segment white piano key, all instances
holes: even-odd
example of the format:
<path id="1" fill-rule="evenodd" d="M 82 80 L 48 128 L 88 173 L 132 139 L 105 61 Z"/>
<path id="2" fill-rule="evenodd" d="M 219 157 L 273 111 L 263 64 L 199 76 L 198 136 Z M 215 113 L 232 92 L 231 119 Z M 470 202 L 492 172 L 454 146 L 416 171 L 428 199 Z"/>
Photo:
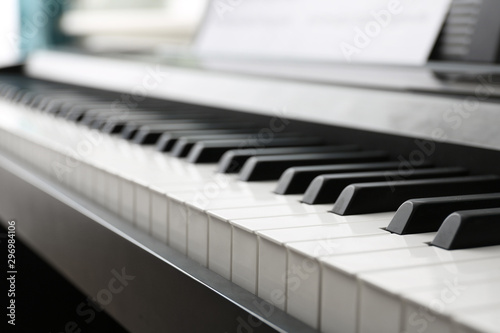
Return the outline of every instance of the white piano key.
<path id="1" fill-rule="evenodd" d="M 48 162 L 50 166 L 49 170 L 49 174 L 50 178 L 58 182 L 60 182 L 60 175 L 64 175 L 67 171 L 68 166 L 65 163 L 64 159 L 60 157 L 62 156 L 61 155 L 57 150 L 51 149 L 49 151 L 48 158 Z"/>
<path id="2" fill-rule="evenodd" d="M 190 179 L 187 175 L 179 174 L 174 173 L 172 170 L 168 169 L 164 170 L 160 170 L 153 165 L 141 166 L 136 165 L 135 167 L 122 168 L 122 172 L 126 172 L 129 176 L 131 180 L 139 182 L 150 185 L 154 185 L 159 187 L 177 183 L 179 185 L 184 185 L 185 189 L 189 189 L 189 186 L 198 184 L 210 180 L 209 176 L 207 176 L 202 179 Z"/>
<path id="3" fill-rule="evenodd" d="M 46 175 L 44 176 L 49 176 L 52 171 L 52 166 L 50 162 L 50 150 L 49 148 L 45 146 L 41 146 L 43 151 L 40 156 L 40 161 L 41 171 Z"/>
<path id="4" fill-rule="evenodd" d="M 383 219 L 390 219 L 391 214 L 384 213 L 353 216 L 341 216 L 330 213 L 321 213 L 317 214 L 309 214 L 305 215 L 272 217 L 253 219 L 231 220 L 233 240 L 232 241 L 232 250 L 231 271 L 232 281 L 253 293 L 257 293 L 258 243 L 257 231 L 295 227 L 302 227 L 320 225 L 325 225 L 351 222 L 351 223 Z"/>
<path id="5" fill-rule="evenodd" d="M 212 180 L 216 177 L 221 178 L 224 176 L 218 175 L 214 175 L 215 165 L 205 165 L 201 168 L 193 169 L 194 166 L 182 161 L 176 161 L 175 167 L 171 161 L 166 165 L 159 165 L 154 157 L 148 154 L 141 156 L 139 160 L 134 156 L 123 155 L 119 158 L 123 160 L 124 165 L 120 166 L 120 170 L 125 173 L 129 174 L 130 178 L 134 180 L 136 179 L 142 182 L 150 184 L 157 184 L 175 182 L 207 182 Z M 133 160 L 133 164 L 129 162 Z"/>
<path id="6" fill-rule="evenodd" d="M 317 329 L 319 325 L 319 309 L 320 283 L 321 273 L 319 267 L 320 267 L 314 259 L 300 255 L 289 251 L 288 256 L 287 269 L 285 278 L 286 284 L 286 306 L 287 312 L 314 328 Z"/>
<path id="7" fill-rule="evenodd" d="M 148 184 L 164 192 L 168 196 L 173 193 L 184 192 L 193 194 L 191 196 L 185 195 L 185 200 L 177 200 L 173 199 L 169 204 L 167 208 L 173 207 L 174 212 L 179 212 L 184 210 L 186 201 L 192 200 L 194 205 L 203 205 L 216 199 L 244 197 L 253 193 L 246 185 L 236 184 L 235 181 L 230 181 L 227 185 L 225 184 L 214 194 L 207 189 L 207 185 L 211 185 L 220 186 L 219 181 L 216 176 L 211 175 L 206 182 L 196 181 L 185 181 L 179 180 L 179 177 L 172 177 L 173 181 L 167 182 L 163 179 Z M 168 221 L 172 221 L 173 234 L 177 233 L 179 237 L 175 237 L 174 243 L 186 238 L 182 235 L 187 234 L 187 213 L 178 214 L 174 213 L 171 217 L 167 211 Z M 136 211 L 141 208 L 148 205 L 147 201 L 152 197 L 143 191 L 136 192 L 136 193 Z M 193 219 L 195 222 L 200 219 L 206 219 L 203 212 L 193 211 Z M 207 236 L 206 231 L 208 226 L 205 223 L 200 225 L 202 235 Z M 270 188 L 269 184 L 261 184 L 256 188 L 261 189 L 266 189 Z M 196 235 L 196 223 L 193 222 L 192 235 Z M 185 245 L 178 244 L 177 250 L 184 251 Z M 154 172 L 147 173 L 154 178 L 158 178 Z M 207 261 L 198 257 L 197 260 L 203 263 Z M 135 182 L 141 182 L 136 177 Z M 141 187 L 145 187 L 146 183 L 145 181 Z M 202 252 L 207 253 L 205 248 Z M 176 205 L 181 205 L 181 207 L 176 207 Z M 195 249 L 193 253 L 197 253 Z M 202 216 L 197 215 L 202 214 Z"/>
<path id="8" fill-rule="evenodd" d="M 93 197 L 94 186 L 95 174 L 95 168 L 91 165 L 87 163 L 84 163 L 82 182 L 83 186 L 83 193 L 87 198 L 92 199 Z"/>
<path id="9" fill-rule="evenodd" d="M 187 208 L 184 204 L 186 198 L 192 198 L 192 192 L 185 193 L 179 192 L 181 193 L 170 193 L 167 197 L 167 205 L 168 241 L 168 245 L 180 252 L 187 255 Z"/>
<path id="10" fill-rule="evenodd" d="M 23 156 L 26 162 L 30 164 L 33 164 L 33 151 L 34 149 L 33 144 L 31 140 L 26 139 L 25 141 L 24 139 L 24 151 L 22 151 Z"/>
<path id="11" fill-rule="evenodd" d="M 231 263 L 232 241 L 232 227 L 229 221 L 248 219 L 263 217 L 284 216 L 310 214 L 326 212 L 332 205 L 310 205 L 300 204 L 295 205 L 269 206 L 231 209 L 207 210 L 209 227 L 208 244 L 208 267 L 219 274 L 228 279 L 231 279 Z"/>
<path id="12" fill-rule="evenodd" d="M 148 233 L 152 232 L 151 231 L 150 214 L 150 195 L 151 191 L 148 185 L 144 183 L 141 183 L 136 180 L 134 183 L 134 224 L 140 229 Z"/>
<path id="13" fill-rule="evenodd" d="M 323 266 L 322 285 L 323 296 L 321 300 L 321 330 L 328 331 L 355 332 L 357 323 L 357 301 L 359 294 L 357 275 L 372 271 L 404 268 L 442 263 L 449 263 L 453 262 L 494 257 L 494 253 L 480 248 L 454 251 L 449 251 L 435 247 L 429 246 L 425 247 L 411 248 L 402 250 L 380 251 L 369 253 L 319 258 Z M 398 331 L 398 326 L 384 321 L 384 332 Z M 359 327 L 359 332 L 370 331 L 374 328 L 369 323 L 368 327 Z"/>
<path id="14" fill-rule="evenodd" d="M 167 207 L 168 203 L 166 194 L 161 190 L 154 187 L 150 187 L 151 195 L 150 193 L 151 203 L 151 235 L 158 239 L 162 241 L 166 244 L 168 240 L 168 232 Z"/>
<path id="15" fill-rule="evenodd" d="M 208 266 L 208 216 L 206 212 L 211 209 L 238 208 L 281 205 L 285 203 L 291 204 L 293 203 L 299 205 L 295 198 L 274 195 L 274 194 L 260 193 L 254 196 L 244 196 L 240 198 L 235 198 L 232 196 L 229 198 L 215 198 L 211 200 L 207 198 L 207 201 L 194 200 L 186 202 L 186 206 L 188 211 L 186 222 L 187 228 L 187 250 L 188 256 L 204 266 Z"/>
<path id="16" fill-rule="evenodd" d="M 380 228 L 387 227 L 387 221 L 368 221 L 370 222 L 345 223 L 319 226 L 278 229 L 256 232 L 259 237 L 258 262 L 258 271 L 257 294 L 260 297 L 273 303 L 279 308 L 286 310 L 286 287 L 287 253 L 285 244 L 292 242 L 310 240 L 317 240 L 335 238 L 361 236 L 384 233 L 387 233 Z M 283 295 L 283 297 L 276 298 L 276 294 Z M 280 303 L 275 303 L 277 299 Z"/>
<path id="17" fill-rule="evenodd" d="M 6 146 L 6 142 L 7 132 L 5 132 L 3 128 L 0 125 L 0 148 L 3 152 L 4 151 L 7 149 Z"/>
<path id="18" fill-rule="evenodd" d="M 200 200 L 207 201 L 218 198 L 222 196 L 227 197 L 233 195 L 237 196 L 254 195 L 257 193 L 270 193 L 274 189 L 275 183 L 266 182 L 246 183 L 238 181 L 235 176 L 227 176 L 213 173 L 205 175 L 203 179 L 198 179 L 194 180 L 185 175 L 176 174 L 171 170 L 162 170 L 152 169 L 148 171 L 149 177 L 147 178 L 137 176 L 133 179 L 138 179 L 145 183 L 163 190 L 167 193 L 171 191 L 173 186 L 176 191 L 182 190 L 195 192 L 198 196 Z M 164 175 L 168 172 L 168 176 Z"/>
<path id="19" fill-rule="evenodd" d="M 447 282 L 453 284 L 456 278 L 463 283 L 469 283 L 496 278 L 500 278 L 500 252 L 499 257 L 489 259 L 422 266 L 388 271 L 360 274 L 360 297 L 359 316 L 360 326 L 382 329 L 383 326 L 390 324 L 395 328 L 402 317 L 401 293 L 405 291 L 428 288 L 439 286 L 446 287 Z M 415 321 L 422 322 L 418 317 Z"/>
<path id="20" fill-rule="evenodd" d="M 18 159 L 25 160 L 26 149 L 25 148 L 26 144 L 26 139 L 24 138 L 20 138 L 17 144 L 16 155 Z"/>
<path id="21" fill-rule="evenodd" d="M 37 145 L 35 150 L 36 160 L 34 161 L 34 165 L 38 166 L 39 170 L 42 172 L 46 173 L 45 156 L 47 153 L 47 148 L 43 146 L 39 145 Z M 77 181 L 74 182 L 77 183 Z"/>
<path id="22" fill-rule="evenodd" d="M 431 289 L 425 289 L 406 292 L 403 296 L 404 308 L 402 328 L 405 332 L 412 333 L 416 333 L 424 329 L 430 332 L 435 332 L 452 333 L 452 316 L 460 316 L 461 313 L 466 313 L 472 309 L 480 307 L 500 305 L 500 300 L 497 295 L 500 295 L 500 279 L 489 281 L 481 281 L 476 284 L 471 284 L 461 281 L 457 278 L 452 281 L 445 281 L 441 286 L 437 286 Z"/>
<path id="23" fill-rule="evenodd" d="M 1 124 L 0 126 L 0 146 L 2 151 L 5 152 L 9 152 L 9 148 L 8 145 L 10 138 L 10 134 Z"/>
<path id="24" fill-rule="evenodd" d="M 74 166 L 68 176 L 68 183 L 67 185 L 73 190 L 79 192 L 79 180 L 81 168 L 81 160 L 79 159 L 75 159 L 74 162 Z"/>
<path id="25" fill-rule="evenodd" d="M 46 152 L 44 159 L 45 159 L 45 175 L 51 178 L 53 177 L 53 168 L 54 166 L 52 162 L 54 153 L 52 147 L 48 146 Z"/>
<path id="26" fill-rule="evenodd" d="M 187 238 L 187 256 L 204 266 L 207 267 L 208 263 L 208 223 L 206 220 L 206 215 L 204 211 L 191 208 L 188 203 L 187 208 L 187 218 L 186 222 Z"/>
<path id="27" fill-rule="evenodd" d="M 500 325 L 500 305 L 495 305 L 472 309 L 462 313 L 458 316 L 453 318 L 453 333 L 498 333 Z"/>
<path id="28" fill-rule="evenodd" d="M 254 235 L 239 228 L 233 228 L 232 235 L 231 269 L 231 280 L 238 285 L 247 290 L 257 295 L 257 272 L 258 250 L 258 244 Z"/>
<path id="29" fill-rule="evenodd" d="M 95 189 L 93 199 L 95 201 L 102 206 L 106 208 L 108 208 L 106 197 L 106 192 L 108 184 L 107 179 L 108 181 L 107 173 L 103 168 L 103 166 L 96 166 L 95 171 L 94 169 L 95 175 Z M 72 168 L 71 172 L 75 171 Z"/>
<path id="30" fill-rule="evenodd" d="M 121 193 L 120 188 L 120 183 L 119 176 L 109 171 L 108 181 L 107 192 L 106 194 L 107 198 L 106 200 L 108 204 L 110 211 L 118 215 L 120 214 Z"/>
<path id="31" fill-rule="evenodd" d="M 426 242 L 430 242 L 433 238 L 434 234 L 423 234 L 402 236 L 389 233 L 364 237 L 332 239 L 292 243 L 286 244 L 289 251 L 288 261 L 289 273 L 291 268 L 297 267 L 307 271 L 307 277 L 303 278 L 302 276 L 295 274 L 295 276 L 287 276 L 287 312 L 313 327 L 318 329 L 319 325 L 321 288 L 320 283 L 320 263 L 315 259 L 322 257 L 376 251 L 392 249 L 427 246 Z M 387 218 L 387 224 L 391 221 Z"/>
<path id="32" fill-rule="evenodd" d="M 189 202 L 194 205 L 201 206 L 209 205 L 212 201 L 211 199 L 225 200 L 225 198 L 232 198 L 241 196 L 246 197 L 251 192 L 242 192 L 235 190 L 228 190 L 221 193 L 215 198 L 208 198 L 203 189 L 203 185 L 199 185 L 198 190 L 193 190 L 192 186 L 188 192 L 182 184 L 179 188 L 169 186 L 169 190 L 165 190 L 167 197 L 168 244 L 182 253 L 187 254 L 188 243 L 188 207 L 186 203 Z M 206 265 L 206 254 L 202 257 L 198 257 L 196 253 L 207 253 L 202 247 L 198 251 L 195 244 L 192 249 L 192 256 L 200 259 L 199 262 Z M 204 240 L 209 234 L 192 234 L 193 238 L 197 237 Z M 202 231 L 204 226 L 203 222 L 205 217 L 200 217 L 202 222 L 200 226 Z M 196 233 L 196 228 L 193 228 L 192 232 Z"/>
<path id="33" fill-rule="evenodd" d="M 124 218 L 127 221 L 133 224 L 135 215 L 134 208 L 135 199 L 134 186 L 134 182 L 129 179 L 126 176 L 122 175 L 120 177 L 120 216 Z"/>

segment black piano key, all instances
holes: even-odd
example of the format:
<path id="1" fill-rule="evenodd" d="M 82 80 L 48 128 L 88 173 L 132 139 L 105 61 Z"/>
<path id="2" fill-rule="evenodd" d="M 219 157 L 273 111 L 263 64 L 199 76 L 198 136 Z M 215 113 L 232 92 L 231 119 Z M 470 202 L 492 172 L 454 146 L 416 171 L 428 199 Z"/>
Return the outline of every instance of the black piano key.
<path id="1" fill-rule="evenodd" d="M 117 108 L 118 106 L 112 103 L 103 101 L 89 101 L 83 104 L 80 99 L 79 103 L 71 102 L 65 102 L 61 104 L 56 116 L 65 118 L 69 120 L 74 120 L 75 115 L 82 115 L 90 110 L 94 110 L 109 111 L 109 112 L 114 111 L 119 111 Z"/>
<path id="2" fill-rule="evenodd" d="M 257 156 L 280 155 L 285 155 L 309 153 L 315 153 L 330 152 L 329 146 L 313 146 L 306 142 L 302 142 L 294 147 L 263 148 L 251 148 L 232 150 L 228 151 L 222 155 L 221 159 L 220 159 L 217 172 L 222 173 L 236 173 L 240 171 L 244 164 L 250 157 Z M 348 145 L 352 147 L 348 150 L 354 151 L 359 150 L 359 147 L 355 145 Z"/>
<path id="3" fill-rule="evenodd" d="M 404 202 L 409 199 L 431 197 L 499 192 L 500 192 L 500 177 L 493 175 L 486 175 L 484 176 L 472 176 L 419 180 L 397 181 L 353 184 L 346 187 L 342 192 L 335 203 L 332 212 L 342 215 L 350 215 L 394 211 Z"/>
<path id="4" fill-rule="evenodd" d="M 161 110 L 130 110 L 123 108 L 116 107 L 118 108 L 77 108 L 73 110 L 67 114 L 66 119 L 71 120 L 78 122 L 83 125 L 93 127 L 95 122 L 99 122 L 101 124 L 109 120 L 116 120 L 125 119 L 130 116 L 131 117 L 139 117 L 135 115 L 143 115 L 142 119 L 146 119 L 149 115 L 153 116 L 158 115 L 165 115 L 169 113 Z M 137 118 L 141 120 L 141 117 Z"/>
<path id="5" fill-rule="evenodd" d="M 72 109 L 76 107 L 89 108 L 110 108 L 112 104 L 108 102 L 98 101 L 95 100 L 86 96 L 69 96 L 67 97 L 54 99 L 48 103 L 44 108 L 45 112 L 52 114 L 58 117 L 63 117 Z"/>
<path id="6" fill-rule="evenodd" d="M 111 119 L 115 119 L 120 117 L 120 114 L 115 114 L 111 116 L 98 116 L 93 119 L 87 126 L 93 129 L 100 129 Z M 141 119 L 150 119 L 150 123 L 157 123 L 164 120 L 169 120 L 169 118 L 162 114 L 143 114 Z M 133 121 L 132 119 L 131 122 Z"/>
<path id="7" fill-rule="evenodd" d="M 155 149 L 162 152 L 170 152 L 178 140 L 183 137 L 198 136 L 215 136 L 220 137 L 220 135 L 229 135 L 223 137 L 238 138 L 246 138 L 251 134 L 256 133 L 254 129 L 241 128 L 239 129 L 223 129 L 201 130 L 194 130 L 174 131 L 164 132 L 160 137 L 157 142 Z"/>
<path id="8" fill-rule="evenodd" d="M 113 119 L 118 120 L 129 115 L 142 114 L 145 116 L 150 113 L 155 114 L 161 114 L 161 111 L 140 111 L 136 110 L 132 111 L 124 109 L 119 108 L 113 109 L 92 108 L 87 109 L 79 108 L 74 110 L 67 114 L 66 119 L 71 120 L 78 122 L 83 125 L 90 126 L 96 121 L 105 121 Z"/>
<path id="9" fill-rule="evenodd" d="M 132 140 L 135 144 L 148 145 L 156 144 L 157 140 L 166 132 L 173 131 L 177 130 L 171 125 L 183 122 L 179 122 L 173 121 L 174 122 L 169 121 L 169 128 L 164 127 L 158 128 L 151 128 L 150 125 L 145 125 L 141 126 Z M 199 124 L 198 120 L 188 120 L 184 123 L 194 123 Z M 185 130 L 185 128 L 180 128 L 180 130 Z"/>
<path id="10" fill-rule="evenodd" d="M 12 102 L 22 104 L 26 105 L 25 104 L 27 103 L 23 103 L 23 99 L 24 101 L 29 96 L 33 96 L 33 95 L 29 90 L 25 89 L 22 89 L 18 91 L 12 99 Z"/>
<path id="11" fill-rule="evenodd" d="M 500 208 L 492 208 L 488 209 L 466 210 L 455 212 L 448 216 L 444 221 L 431 244 L 438 247 L 450 250 L 472 248 L 497 245 L 500 245 Z"/>
<path id="12" fill-rule="evenodd" d="M 255 129 L 252 133 L 240 134 L 223 134 L 201 135 L 196 135 L 183 137 L 179 138 L 172 148 L 170 154 L 175 157 L 186 157 L 189 153 L 193 146 L 198 142 L 205 140 L 222 140 L 245 139 L 250 140 L 257 135 L 258 129 Z"/>
<path id="13" fill-rule="evenodd" d="M 127 116 L 116 115 L 101 121 L 101 125 L 98 126 L 104 133 L 113 134 L 121 133 L 128 123 L 133 123 L 140 126 L 158 123 L 158 120 L 175 120 L 179 121 L 196 119 L 202 121 L 212 119 L 202 114 L 187 114 L 187 115 L 167 113 L 153 113 L 149 111 L 127 114 Z"/>
<path id="14" fill-rule="evenodd" d="M 136 123 L 132 122 L 125 125 L 120 134 L 120 136 L 124 139 L 128 140 L 132 140 L 133 138 L 137 133 L 140 127 L 143 126 L 141 123 Z"/>
<path id="15" fill-rule="evenodd" d="M 483 194 L 458 196 L 428 198 L 412 199 L 405 202 L 399 207 L 387 228 L 388 231 L 399 234 L 411 234 L 437 231 L 446 217 L 453 212 L 460 210 L 482 209 L 500 207 L 500 193 Z"/>
<path id="16" fill-rule="evenodd" d="M 272 138 L 272 140 L 263 140 L 259 138 L 232 140 L 222 140 L 200 141 L 195 144 L 191 150 L 186 160 L 191 163 L 214 163 L 218 161 L 224 153 L 231 149 L 236 150 L 240 148 L 251 147 L 280 147 L 295 146 L 302 143 L 307 145 L 322 144 L 322 139 L 315 137 L 288 137 L 284 138 Z M 344 151 L 353 150 L 351 145 L 351 149 L 341 148 L 340 145 L 337 149 L 333 148 L 329 151 Z"/>
<path id="17" fill-rule="evenodd" d="M 70 121 L 79 122 L 83 120 L 86 115 L 90 115 L 91 114 L 95 115 L 99 113 L 111 112 L 116 113 L 120 112 L 124 112 L 127 110 L 123 109 L 122 110 L 116 109 L 112 109 L 112 110 L 108 108 L 103 109 L 101 108 L 97 108 L 93 109 L 89 108 L 76 107 L 69 110 L 65 113 L 64 118 Z"/>
<path id="18" fill-rule="evenodd" d="M 66 119 L 80 122 L 83 124 L 88 125 L 97 118 L 102 117 L 107 117 L 116 116 L 115 120 L 118 120 L 129 115 L 152 113 L 150 114 L 180 115 L 187 118 L 190 117 L 202 116 L 202 118 L 209 118 L 211 114 L 197 108 L 181 106 L 173 106 L 169 103 L 167 103 L 156 105 L 142 105 L 139 107 L 128 107 L 125 105 L 113 103 L 109 103 L 107 106 L 100 108 L 86 108 L 80 105 L 73 107 L 66 115 Z"/>
<path id="19" fill-rule="evenodd" d="M 410 171 L 408 167 L 412 169 L 427 168 L 434 166 L 428 162 L 421 163 L 418 165 L 402 166 L 400 162 L 378 162 L 376 163 L 340 164 L 341 165 L 320 165 L 296 167 L 289 168 L 282 174 L 278 182 L 278 184 L 274 192 L 277 194 L 299 194 L 304 193 L 311 182 L 316 177 L 323 174 L 328 174 L 354 172 L 361 172 L 385 170 L 399 170 L 401 174 L 406 174 Z"/>
<path id="20" fill-rule="evenodd" d="M 4 98 L 7 93 L 9 90 L 10 89 L 9 85 L 2 83 L 0 85 L 0 97 Z"/>
<path id="21" fill-rule="evenodd" d="M 15 92 L 15 93 L 12 97 L 10 102 L 19 103 L 22 98 L 23 98 L 26 93 L 28 93 L 28 90 L 24 89 L 20 89 Z"/>
<path id="22" fill-rule="evenodd" d="M 129 140 L 133 140 L 140 130 L 144 130 L 144 135 L 149 131 L 169 132 L 172 131 L 193 131 L 206 130 L 229 129 L 233 129 L 242 128 L 242 124 L 222 121 L 218 120 L 209 122 L 201 120 L 202 121 L 198 122 L 194 119 L 184 125 L 178 124 L 173 124 L 173 125 L 162 123 L 156 124 L 142 125 L 139 123 L 135 124 L 134 122 L 127 124 L 121 133 L 122 138 Z"/>
<path id="23" fill-rule="evenodd" d="M 18 92 L 18 88 L 17 88 L 13 86 L 8 86 L 3 93 L 3 99 L 7 100 L 11 100 L 16 94 Z"/>
<path id="24" fill-rule="evenodd" d="M 87 108 L 79 106 L 71 109 L 66 113 L 64 117 L 68 120 L 82 123 L 88 125 L 93 121 L 98 118 L 109 119 L 115 116 L 115 120 L 128 115 L 143 114 L 148 113 L 159 114 L 164 113 L 160 110 L 129 110 L 125 108 L 113 107 L 113 109 L 110 104 L 110 107 L 106 108 L 93 108 L 87 107 Z"/>
<path id="25" fill-rule="evenodd" d="M 43 112 L 45 112 L 45 109 L 49 103 L 53 102 L 53 99 L 45 94 L 38 94 L 38 95 L 34 97 L 29 105 L 31 107 L 39 110 Z"/>
<path id="26" fill-rule="evenodd" d="M 14 87 L 12 84 L 9 84 L 5 83 L 0 89 L 0 97 L 3 97 L 1 98 L 6 99 L 8 95 L 10 95 L 12 89 L 13 91 Z"/>
<path id="27" fill-rule="evenodd" d="M 30 105 L 34 98 L 37 96 L 36 93 L 29 91 L 27 91 L 22 97 L 19 101 L 20 104 L 25 105 Z"/>
<path id="28" fill-rule="evenodd" d="M 142 114 L 135 114 L 128 117 L 127 116 L 123 117 L 120 115 L 114 115 L 110 117 L 97 117 L 90 125 L 91 128 L 102 130 L 105 132 L 109 132 L 109 127 L 105 128 L 110 124 L 123 123 L 124 125 L 120 130 L 123 130 L 126 124 L 131 123 L 137 124 L 142 126 L 151 125 L 155 126 L 162 123 L 168 124 L 186 122 L 184 123 L 199 122 L 206 122 L 213 121 L 213 118 L 205 117 L 198 115 L 193 117 L 174 115 L 166 113 L 152 113 L 147 111 Z M 115 132 L 119 130 L 120 128 L 115 128 Z"/>
<path id="29" fill-rule="evenodd" d="M 109 120 L 114 119 L 119 119 L 123 117 L 126 117 L 129 112 L 134 114 L 138 113 L 142 113 L 142 119 L 146 119 L 150 116 L 153 117 L 157 116 L 161 118 L 162 112 L 154 111 L 130 111 L 119 109 L 114 110 L 98 109 L 88 109 L 80 119 L 79 122 L 81 124 L 93 128 L 97 128 L 101 126 Z"/>
<path id="30" fill-rule="evenodd" d="M 108 134 L 120 134 L 124 130 L 128 123 L 132 122 L 137 125 L 141 126 L 157 122 L 154 120 L 132 120 L 134 121 L 129 120 L 113 119 L 109 119 L 105 121 L 105 122 L 100 128 L 101 131 Z M 120 117 L 115 117 L 118 118 Z"/>
<path id="31" fill-rule="evenodd" d="M 344 188 L 350 184 L 361 183 L 386 181 L 403 180 L 423 179 L 464 176 L 469 172 L 466 169 L 458 167 L 452 167 L 448 168 L 433 168 L 416 170 L 407 174 L 403 174 L 398 170 L 386 171 L 358 172 L 354 173 L 336 174 L 321 175 L 315 178 L 310 184 L 306 191 L 302 200 L 303 203 L 312 204 L 334 203 Z"/>
<path id="32" fill-rule="evenodd" d="M 127 123 L 123 130 L 122 130 L 120 134 L 123 139 L 129 140 L 133 140 L 134 138 L 140 130 L 146 131 L 155 130 L 159 130 L 165 132 L 174 130 L 178 131 L 183 130 L 187 130 L 183 128 L 179 128 L 175 129 L 170 125 L 161 124 L 161 127 L 159 127 L 159 124 L 152 123 L 145 125 L 141 122 L 130 122 L 132 123 Z"/>
<path id="33" fill-rule="evenodd" d="M 0 86 L 0 98 L 5 99 L 7 98 L 4 96 L 8 93 L 8 89 L 9 89 L 7 85 L 4 85 Z"/>
<path id="34" fill-rule="evenodd" d="M 33 98 L 29 105 L 30 107 L 43 111 L 44 106 L 50 101 L 50 98 L 44 94 L 39 94 Z"/>
<path id="35" fill-rule="evenodd" d="M 135 113 L 147 112 L 152 113 L 167 113 L 164 107 L 140 108 L 128 108 L 126 105 L 118 104 L 111 102 L 103 103 L 105 102 L 99 103 L 92 102 L 85 105 L 78 104 L 68 105 L 67 109 L 62 109 L 59 114 L 60 116 L 64 117 L 69 120 L 76 121 L 80 121 L 87 117 L 103 116 L 115 114 L 125 115 Z"/>
<path id="36" fill-rule="evenodd" d="M 141 127 L 133 139 L 133 142 L 139 144 L 155 144 L 159 138 L 164 132 L 180 130 L 211 129 L 226 129 L 241 128 L 241 124 L 237 123 L 223 122 L 210 120 L 202 122 L 198 122 L 198 120 L 191 120 L 183 124 L 180 122 L 177 124 L 171 124 L 169 128 L 162 126 L 158 126 L 157 128 L 153 128 L 149 125 Z"/>
<path id="37" fill-rule="evenodd" d="M 240 172 L 239 179 L 243 181 L 277 180 L 285 170 L 291 167 L 298 166 L 329 164 L 340 164 L 360 162 L 374 162 L 387 160 L 389 156 L 386 152 L 380 151 L 364 151 L 360 152 L 332 153 L 301 154 L 291 155 L 261 156 L 254 156 L 247 160 Z"/>

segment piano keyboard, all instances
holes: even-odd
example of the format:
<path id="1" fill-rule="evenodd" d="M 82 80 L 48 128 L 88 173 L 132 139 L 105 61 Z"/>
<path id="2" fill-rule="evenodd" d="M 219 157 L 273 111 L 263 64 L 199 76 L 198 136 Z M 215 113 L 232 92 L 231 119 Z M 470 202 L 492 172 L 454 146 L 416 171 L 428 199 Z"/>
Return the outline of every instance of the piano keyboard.
<path id="1" fill-rule="evenodd" d="M 0 122 L 0 146 L 3 151 L 33 166 L 50 178 L 87 197 L 149 235 L 318 330 L 330 332 L 499 332 L 500 236 L 497 218 L 500 205 L 500 176 L 471 173 L 459 165 L 435 166 L 426 161 L 415 162 L 409 173 L 388 151 L 367 150 L 356 144 L 335 145 L 311 133 L 293 132 L 286 129 L 287 119 L 272 118 L 267 126 L 239 121 L 232 115 L 172 102 L 146 100 L 135 106 L 114 103 L 115 95 L 18 77 L 4 80 L 0 87 L 2 118 Z"/>

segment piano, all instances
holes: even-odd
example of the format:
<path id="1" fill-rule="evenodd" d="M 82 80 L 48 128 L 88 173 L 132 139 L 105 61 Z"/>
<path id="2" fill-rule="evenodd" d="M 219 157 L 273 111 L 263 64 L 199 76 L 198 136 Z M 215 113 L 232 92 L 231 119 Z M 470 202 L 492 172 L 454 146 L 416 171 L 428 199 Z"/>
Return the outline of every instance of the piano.
<path id="1" fill-rule="evenodd" d="M 196 331 L 201 332 L 416 332 L 483 333 L 500 331 L 500 143 L 499 67 L 493 63 L 472 63 L 473 52 L 451 62 L 432 61 L 422 67 L 379 65 L 342 66 L 333 64 L 189 58 L 177 55 L 159 61 L 136 54 L 97 54 L 71 49 L 35 51 L 22 67 L 0 73 L 0 215 L 2 224 L 15 219 L 18 236 L 130 332 Z M 433 50 L 435 58 L 448 53 L 447 44 Z"/>

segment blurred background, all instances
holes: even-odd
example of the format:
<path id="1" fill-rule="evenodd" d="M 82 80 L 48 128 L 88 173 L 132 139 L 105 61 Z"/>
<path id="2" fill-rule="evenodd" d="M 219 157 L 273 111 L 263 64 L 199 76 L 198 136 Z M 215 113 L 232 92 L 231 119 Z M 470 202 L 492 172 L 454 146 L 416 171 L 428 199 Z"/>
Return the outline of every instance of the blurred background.
<path id="1" fill-rule="evenodd" d="M 93 50 L 104 50 L 115 49 L 120 50 L 149 49 L 164 45 L 187 45 L 192 41 L 194 34 L 203 14 L 206 4 L 206 0 L 186 0 L 182 1 L 168 0 L 75 0 L 68 2 L 67 11 L 62 14 L 60 20 L 61 32 L 72 37 L 78 37 L 81 44 Z"/>
<path id="2" fill-rule="evenodd" d="M 34 50 L 47 47 L 68 44 L 96 52 L 111 51 L 149 51 L 158 48 L 182 47 L 188 45 L 192 40 L 203 15 L 207 2 L 203 0 L 187 0 L 181 1 L 169 0 L 63 0 L 1 0 L 0 5 L 0 65 L 15 62 L 20 55 L 25 55 Z"/>
<path id="3" fill-rule="evenodd" d="M 21 61 L 24 56 L 39 48 L 68 46 L 95 53 L 117 52 L 161 54 L 190 50 L 196 39 L 196 46 L 204 55 L 211 54 L 285 59 L 290 58 L 318 61 L 346 61 L 338 49 L 342 41 L 355 42 L 357 27 L 366 32 L 372 22 L 379 24 L 380 33 L 374 37 L 378 39 L 354 58 L 360 62 L 422 64 L 428 59 L 437 60 L 499 63 L 500 21 L 496 17 L 500 8 L 498 0 L 427 0 L 406 2 L 402 0 L 311 1 L 297 0 L 141 0 L 2 0 L 0 4 L 0 66 Z M 374 14 L 386 11 L 392 2 L 398 2 L 403 9 L 402 13 L 391 17 L 388 25 L 383 23 L 384 18 Z M 422 53 L 417 62 L 411 59 L 418 52 Z"/>
<path id="4" fill-rule="evenodd" d="M 0 67 L 21 63 L 36 50 L 54 48 L 65 51 L 120 56 L 131 56 L 157 62 L 165 62 L 175 58 L 180 62 L 210 68 L 232 68 L 231 61 L 249 60 L 259 63 L 256 72 L 274 70 L 276 60 L 282 65 L 289 61 L 295 73 L 298 63 L 307 65 L 306 71 L 310 72 L 311 65 L 333 64 L 351 68 L 350 64 L 398 65 L 423 67 L 444 62 L 478 64 L 500 64 L 500 21 L 497 17 L 500 6 L 499 0 L 358 0 L 354 1 L 332 0 L 120 0 L 1 0 L 0 5 Z M 404 10 L 389 17 L 385 16 L 392 3 L 398 4 Z M 252 64 L 239 65 L 238 70 L 248 71 Z M 371 35 L 369 29 L 378 29 Z M 286 67 L 282 72 L 291 73 Z"/>

